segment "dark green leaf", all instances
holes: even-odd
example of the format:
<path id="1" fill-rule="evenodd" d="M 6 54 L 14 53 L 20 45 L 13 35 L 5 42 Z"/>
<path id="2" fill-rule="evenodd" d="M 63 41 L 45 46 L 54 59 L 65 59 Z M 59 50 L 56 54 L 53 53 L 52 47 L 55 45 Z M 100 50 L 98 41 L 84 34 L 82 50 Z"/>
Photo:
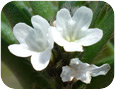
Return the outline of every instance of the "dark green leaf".
<path id="1" fill-rule="evenodd" d="M 52 3 L 48 1 L 31 1 L 29 2 L 32 8 L 33 12 L 35 15 L 39 15 L 48 20 L 49 20 L 53 19 L 54 15 L 54 12 L 52 7 Z"/>
<path id="2" fill-rule="evenodd" d="M 20 22 L 23 22 L 28 24 L 31 25 L 30 19 L 26 18 L 28 17 L 23 14 L 25 13 L 21 13 L 23 12 L 16 6 L 14 2 L 10 2 L 8 3 L 4 6 L 3 11 L 5 14 L 12 27 L 14 27 L 14 25 Z"/>
<path id="3" fill-rule="evenodd" d="M 2 11 L 1 14 L 1 22 L 6 23 L 4 24 L 8 24 L 6 25 L 11 29 L 10 23 L 8 21 L 6 17 Z"/>
<path id="4" fill-rule="evenodd" d="M 27 4 L 29 2 L 25 1 L 24 2 L 18 1 L 14 1 L 14 2 L 19 9 L 20 9 L 23 14 L 26 19 L 27 17 L 27 20 L 31 20 L 32 13 L 30 9 L 29 11 L 29 6 L 28 8 L 26 4 L 25 6 L 25 2 Z"/>
<path id="5" fill-rule="evenodd" d="M 72 7 L 78 7 L 83 6 L 88 2 L 84 1 L 71 1 L 70 3 Z"/>
<path id="6" fill-rule="evenodd" d="M 6 39 L 6 43 L 7 41 L 9 44 L 18 43 L 18 42 L 14 36 L 10 25 L 9 24 L 7 19 L 3 13 L 2 11 L 1 22 L 1 36 L 5 41 Z"/>
<path id="7" fill-rule="evenodd" d="M 101 10 L 100 10 L 99 14 L 96 19 L 95 24 L 96 25 L 100 23 L 100 21 L 102 21 L 105 16 L 108 12 L 108 7 L 109 5 L 105 3 L 105 4 Z"/>
<path id="8" fill-rule="evenodd" d="M 101 11 L 101 10 L 105 3 L 102 1 L 91 1 L 89 4 L 89 8 L 91 8 L 93 12 L 93 17 L 92 22 L 90 27 L 94 27 L 96 20 L 97 18 L 98 20 L 98 16 Z"/>
<path id="9" fill-rule="evenodd" d="M 63 8 L 63 4 L 64 5 L 66 1 L 60 1 L 58 2 L 59 4 L 59 9 Z"/>
<path id="10" fill-rule="evenodd" d="M 11 28 L 7 27 L 9 26 L 5 24 L 6 23 L 1 22 L 1 36 L 5 41 L 6 39 L 6 42 L 10 43 L 8 44 L 18 43 L 18 42 L 14 36 L 12 31 Z"/>
<path id="11" fill-rule="evenodd" d="M 96 63 L 97 62 L 102 60 L 100 59 L 102 59 L 109 56 L 114 55 L 114 47 L 111 42 L 107 42 L 106 44 L 100 52 L 99 54 L 98 52 L 98 54 L 94 59 L 92 63 Z"/>

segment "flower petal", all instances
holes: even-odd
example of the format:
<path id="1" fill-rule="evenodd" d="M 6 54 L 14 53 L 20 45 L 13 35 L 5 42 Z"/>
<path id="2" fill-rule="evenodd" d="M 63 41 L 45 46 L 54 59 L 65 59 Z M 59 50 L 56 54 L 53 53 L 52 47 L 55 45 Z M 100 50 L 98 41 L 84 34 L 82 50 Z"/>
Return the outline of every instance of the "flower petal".
<path id="1" fill-rule="evenodd" d="M 86 72 L 82 74 L 80 78 L 77 78 L 77 80 L 80 80 L 85 83 L 88 84 L 91 82 L 91 76 L 90 72 Z"/>
<path id="2" fill-rule="evenodd" d="M 25 39 L 29 34 L 33 32 L 33 28 L 32 28 L 26 24 L 24 23 L 19 23 L 15 25 L 13 29 L 13 32 L 17 40 L 21 43 L 25 43 Z"/>
<path id="3" fill-rule="evenodd" d="M 80 40 L 74 41 L 81 45 L 86 46 L 88 46 L 96 43 L 101 40 L 101 39 L 103 35 L 103 31 L 97 28 L 93 28 L 95 29 L 89 29 L 84 33 L 82 34 L 82 38 Z"/>
<path id="4" fill-rule="evenodd" d="M 89 82 L 90 84 L 91 79 L 91 75 L 89 74 L 91 74 L 87 68 L 90 66 L 88 63 L 84 63 L 79 60 L 79 58 L 74 58 L 72 59 L 71 59 L 70 63 L 70 67 L 75 70 L 75 72 L 74 76 L 77 80 L 81 80 L 83 82 L 88 84 Z M 87 69 L 87 70 L 86 71 L 86 69 Z"/>
<path id="5" fill-rule="evenodd" d="M 68 36 L 69 34 L 70 29 L 69 31 L 70 24 L 70 21 L 72 21 L 71 16 L 69 10 L 68 10 L 64 8 L 59 11 L 58 12 L 56 18 L 56 26 L 58 31 L 61 31 L 63 36 L 67 38 L 67 34 Z"/>
<path id="6" fill-rule="evenodd" d="M 54 39 L 53 38 L 51 28 L 50 30 L 51 26 L 48 30 L 49 30 L 48 35 L 48 42 L 51 48 L 52 49 L 54 45 Z"/>
<path id="7" fill-rule="evenodd" d="M 69 10 L 68 10 L 64 8 L 59 11 L 58 12 L 56 18 L 56 26 L 57 28 L 61 28 L 65 29 L 66 27 L 67 22 L 71 19 L 71 16 Z"/>
<path id="8" fill-rule="evenodd" d="M 45 51 L 38 53 L 34 53 L 31 58 L 31 62 L 34 69 L 38 71 L 40 71 L 46 68 L 50 60 L 51 54 L 51 50 L 45 50 Z"/>
<path id="9" fill-rule="evenodd" d="M 89 27 L 92 20 L 93 13 L 92 10 L 84 6 L 83 6 L 78 9 L 77 10 L 74 14 L 72 18 L 75 22 L 76 20 L 76 24 L 77 30 L 79 30 L 83 28 L 85 30 Z"/>
<path id="10" fill-rule="evenodd" d="M 95 77 L 101 75 L 106 75 L 107 73 L 110 69 L 110 65 L 108 64 L 103 64 L 103 65 L 99 67 L 94 65 L 93 65 L 90 67 L 94 69 L 90 70 L 92 76 Z"/>
<path id="11" fill-rule="evenodd" d="M 49 45 L 48 46 L 47 37 L 45 40 L 41 37 L 38 37 L 37 34 L 36 36 L 34 32 L 30 33 L 29 35 L 25 40 L 25 41 L 28 46 L 30 50 L 37 52 L 41 52 L 45 50 Z"/>
<path id="12" fill-rule="evenodd" d="M 42 33 L 47 33 L 48 31 L 49 26 L 50 27 L 49 23 L 46 21 L 48 20 L 46 20 L 42 17 L 38 15 L 36 15 L 32 17 L 31 20 L 32 23 L 36 33 L 39 34 L 40 34 L 40 32 L 44 35 L 46 35 Z"/>
<path id="13" fill-rule="evenodd" d="M 60 46 L 64 46 L 64 45 L 67 41 L 61 36 L 60 32 L 56 30 L 56 27 L 52 27 L 49 29 L 51 29 L 54 41 Z"/>
<path id="14" fill-rule="evenodd" d="M 86 68 L 90 66 L 88 63 L 83 63 L 82 61 L 79 60 L 79 58 L 73 58 L 73 59 L 71 59 L 71 61 L 70 61 L 70 65 L 72 68 L 75 68 L 78 71 L 79 68 L 81 72 L 81 70 L 83 71 L 86 70 Z M 81 68 L 81 69 L 80 68 Z"/>
<path id="15" fill-rule="evenodd" d="M 63 66 L 62 68 L 62 72 L 60 76 L 61 77 L 63 82 L 72 81 L 73 77 L 74 79 L 73 74 L 71 68 L 68 66 Z"/>
<path id="16" fill-rule="evenodd" d="M 67 42 L 69 43 L 65 43 L 64 48 L 65 51 L 72 52 L 76 51 L 79 52 L 83 52 L 84 51 L 82 46 L 77 43 L 71 42 Z"/>
<path id="17" fill-rule="evenodd" d="M 82 62 L 78 59 L 80 58 L 73 58 L 72 60 L 71 58 L 70 65 L 76 64 L 75 65 L 81 64 L 80 63 Z"/>
<path id="18" fill-rule="evenodd" d="M 53 47 L 53 40 L 51 39 L 51 36 L 49 35 L 50 34 L 50 31 L 49 28 L 50 28 L 50 25 L 49 25 L 48 21 L 43 18 L 44 18 L 38 15 L 36 15 L 31 18 L 32 23 L 34 28 L 34 34 L 36 35 L 34 36 L 36 38 L 36 41 L 38 44 L 37 45 L 39 44 L 40 47 L 42 47 L 43 46 L 43 48 L 45 48 L 48 47 L 49 44 L 50 44 L 51 47 Z M 40 44 L 42 44 L 40 45 Z M 41 46 L 41 45 L 43 45 Z M 49 44 L 48 43 L 49 43 Z M 51 43 L 51 44 L 50 43 Z M 41 50 L 40 51 L 41 51 Z"/>
<path id="19" fill-rule="evenodd" d="M 27 48 L 24 44 L 12 44 L 14 45 L 9 45 L 8 48 L 11 53 L 17 56 L 22 57 L 27 57 L 31 56 L 33 52 L 32 52 L 29 50 Z"/>

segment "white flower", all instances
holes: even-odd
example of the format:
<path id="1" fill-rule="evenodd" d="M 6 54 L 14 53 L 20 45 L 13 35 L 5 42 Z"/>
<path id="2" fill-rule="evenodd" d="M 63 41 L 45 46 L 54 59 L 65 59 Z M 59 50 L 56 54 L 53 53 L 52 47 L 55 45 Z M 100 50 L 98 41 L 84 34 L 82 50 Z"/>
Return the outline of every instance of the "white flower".
<path id="1" fill-rule="evenodd" d="M 39 71 L 42 70 L 47 67 L 48 64 L 50 60 L 51 54 L 51 50 L 53 47 L 54 42 L 49 29 L 50 27 L 49 23 L 43 18 L 40 16 L 36 15 L 31 18 L 31 22 L 32 22 L 34 28 L 31 27 L 24 23 L 19 23 L 14 26 L 13 31 L 14 34 L 16 38 L 19 42 L 21 44 L 15 44 L 8 46 L 8 48 L 10 51 L 12 53 L 17 56 L 22 57 L 27 57 L 31 56 L 31 62 L 34 69 Z"/>
<path id="2" fill-rule="evenodd" d="M 81 46 L 88 46 L 96 43 L 102 38 L 103 34 L 102 30 L 101 30 L 97 28 L 90 28 L 89 30 L 89 27 L 91 23 L 93 14 L 91 9 L 88 8 L 84 6 L 83 6 L 78 9 L 77 10 L 71 18 L 70 12 L 66 9 L 65 8 L 60 10 L 61 11 L 58 11 L 56 18 L 56 23 L 54 21 L 53 25 L 55 26 L 56 25 L 56 27 L 54 27 L 50 28 L 54 30 L 52 30 L 54 40 L 57 44 L 64 47 L 65 51 L 71 52 L 76 51 L 82 52 L 83 51 L 83 47 Z"/>
<path id="3" fill-rule="evenodd" d="M 89 84 L 91 80 L 91 77 L 95 77 L 101 75 L 106 75 L 107 73 L 110 69 L 110 65 L 108 64 L 103 64 L 103 65 L 99 67 L 95 65 L 92 64 L 91 66 L 90 64 L 81 62 L 78 58 L 73 58 L 73 60 L 72 58 L 69 66 L 63 66 L 62 69 L 63 69 L 61 74 L 60 77 L 61 77 L 63 82 L 72 81 L 75 77 L 75 79 L 80 80 L 85 83 Z"/>

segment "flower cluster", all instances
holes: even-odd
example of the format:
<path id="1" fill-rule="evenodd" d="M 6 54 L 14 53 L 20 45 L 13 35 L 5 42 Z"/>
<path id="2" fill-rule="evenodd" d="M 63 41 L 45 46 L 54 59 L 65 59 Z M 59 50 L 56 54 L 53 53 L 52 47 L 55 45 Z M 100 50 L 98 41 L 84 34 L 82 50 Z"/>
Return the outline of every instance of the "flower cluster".
<path id="1" fill-rule="evenodd" d="M 65 51 L 70 52 L 74 52 L 74 51 L 78 52 L 82 52 L 84 51 L 83 46 L 89 46 L 94 44 L 101 40 L 103 33 L 101 29 L 95 28 L 89 28 L 89 27 L 91 23 L 93 14 L 91 9 L 88 8 L 84 6 L 83 6 L 78 9 L 77 10 L 71 18 L 70 12 L 66 9 L 64 8 L 57 12 L 56 19 L 53 24 L 55 26 L 50 26 L 50 24 L 45 19 L 38 15 L 36 15 L 31 18 L 31 23 L 32 21 L 33 28 L 24 23 L 19 23 L 14 26 L 13 31 L 14 34 L 16 38 L 19 42 L 21 44 L 15 44 L 8 46 L 8 48 L 10 51 L 12 53 L 17 56 L 22 57 L 27 57 L 31 56 L 31 63 L 34 69 L 38 71 L 40 71 L 46 68 L 50 61 L 51 55 L 51 50 L 53 49 L 54 43 L 54 42 L 63 47 Z M 105 64 L 99 67 L 98 67 L 95 65 L 90 65 L 86 63 L 82 63 L 78 58 L 74 58 L 73 60 L 72 58 L 69 66 L 63 66 L 61 76 L 63 82 L 65 82 L 73 80 L 75 78 L 78 80 L 80 80 L 85 83 L 90 83 L 92 75 L 94 77 L 100 75 L 104 75 L 108 72 L 110 68 L 109 64 Z"/>

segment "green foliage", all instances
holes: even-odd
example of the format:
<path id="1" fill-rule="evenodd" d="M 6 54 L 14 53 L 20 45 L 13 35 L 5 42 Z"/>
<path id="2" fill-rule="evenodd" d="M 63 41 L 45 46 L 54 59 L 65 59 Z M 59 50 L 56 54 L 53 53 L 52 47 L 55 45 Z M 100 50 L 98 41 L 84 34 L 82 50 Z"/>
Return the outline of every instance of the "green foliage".
<path id="1" fill-rule="evenodd" d="M 70 2 L 72 6 L 73 5 L 77 7 L 83 6 L 88 2 L 84 1 L 72 1 Z"/>
<path id="2" fill-rule="evenodd" d="M 18 42 L 14 36 L 11 30 L 7 25 L 2 22 L 1 23 L 1 31 L 2 37 L 5 41 L 6 39 L 6 42 L 10 43 L 8 44 L 18 43 Z"/>
<path id="3" fill-rule="evenodd" d="M 101 10 L 105 3 L 101 1 L 96 1 L 98 2 L 90 2 L 90 4 L 88 5 L 92 10 L 94 14 L 93 13 L 93 18 L 91 24 L 90 28 L 91 27 L 94 27 L 95 23 L 98 18 L 98 16 L 101 11 Z"/>
<path id="4" fill-rule="evenodd" d="M 61 1 L 57 2 L 59 3 L 59 9 L 61 9 L 65 3 L 67 1 Z"/>
<path id="5" fill-rule="evenodd" d="M 100 61 L 107 56 L 115 55 L 114 54 L 114 47 L 110 41 L 108 41 L 104 46 L 103 48 L 94 59 L 92 62 L 92 63 L 96 63 Z"/>
<path id="6" fill-rule="evenodd" d="M 31 25 L 30 19 L 26 17 L 29 17 L 23 13 L 22 12 L 19 8 L 19 6 L 18 8 L 14 2 L 10 2 L 8 3 L 4 6 L 3 11 L 6 16 L 12 27 L 14 27 L 14 25 L 20 22 L 24 22 L 28 24 L 29 25 Z"/>
<path id="7" fill-rule="evenodd" d="M 53 19 L 54 15 L 54 12 L 52 6 L 53 6 L 51 2 L 47 1 L 31 1 L 29 2 L 32 8 L 33 12 L 35 15 L 39 15 L 48 20 L 49 20 Z"/>
<path id="8" fill-rule="evenodd" d="M 17 1 L 14 1 L 15 4 L 20 10 L 25 17 L 26 18 L 28 19 L 26 20 L 30 20 L 32 15 L 32 11 L 31 13 L 29 6 L 30 8 L 29 3 Z"/>
<path id="9" fill-rule="evenodd" d="M 3 39 L 10 44 L 17 43 L 18 43 L 18 42 L 14 36 L 11 28 L 9 23 L 8 22 L 8 21 L 2 11 L 1 16 L 1 22 L 2 20 L 1 25 L 1 34 Z"/>

